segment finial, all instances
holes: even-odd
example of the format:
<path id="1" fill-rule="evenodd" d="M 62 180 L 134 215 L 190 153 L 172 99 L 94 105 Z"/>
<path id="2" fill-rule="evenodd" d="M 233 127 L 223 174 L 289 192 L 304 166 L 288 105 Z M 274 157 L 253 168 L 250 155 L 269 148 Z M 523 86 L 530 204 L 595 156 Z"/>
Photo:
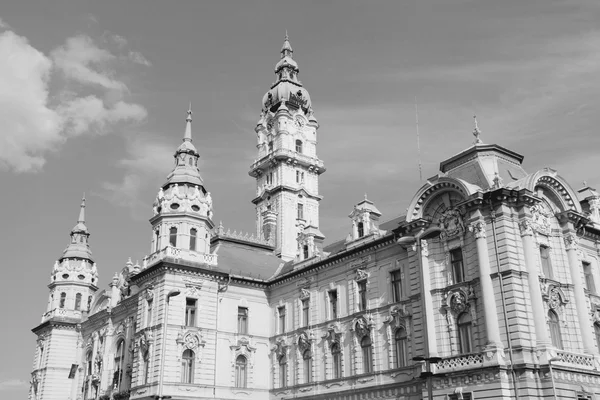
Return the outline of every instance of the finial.
<path id="1" fill-rule="evenodd" d="M 364 200 L 367 200 L 367 194 L 365 191 L 364 196 Z"/>
<path id="2" fill-rule="evenodd" d="M 285 39 L 287 42 L 289 40 L 288 33 L 287 29 L 286 28 Z"/>
<path id="3" fill-rule="evenodd" d="M 475 138 L 474 144 L 476 145 L 479 144 L 483 143 L 480 138 L 481 130 L 479 129 L 476 115 L 473 116 L 474 120 L 474 127 L 473 134 Z"/>
<path id="4" fill-rule="evenodd" d="M 193 113 L 191 107 L 191 103 L 190 101 L 188 112 L 187 110 L 186 125 L 185 132 L 183 141 L 192 141 L 191 130 L 192 115 Z"/>
<path id="5" fill-rule="evenodd" d="M 82 198 L 82 202 L 80 208 L 80 213 L 79 215 L 78 222 L 85 223 L 85 193 L 84 193 Z"/>
<path id="6" fill-rule="evenodd" d="M 587 188 L 588 187 L 586 179 L 585 181 L 584 179 L 583 184 L 584 188 Z"/>

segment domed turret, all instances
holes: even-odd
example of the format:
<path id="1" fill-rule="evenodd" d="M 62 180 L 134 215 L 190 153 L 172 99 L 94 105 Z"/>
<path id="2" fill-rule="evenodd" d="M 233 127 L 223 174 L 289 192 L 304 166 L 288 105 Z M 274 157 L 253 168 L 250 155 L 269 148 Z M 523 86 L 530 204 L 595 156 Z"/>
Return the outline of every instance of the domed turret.
<path id="1" fill-rule="evenodd" d="M 59 260 L 61 263 L 63 259 L 84 259 L 93 262 L 90 248 L 88 243 L 90 234 L 85 223 L 85 195 L 83 195 L 79 216 L 77 223 L 70 232 L 71 242 L 64 251 L 62 256 Z"/>

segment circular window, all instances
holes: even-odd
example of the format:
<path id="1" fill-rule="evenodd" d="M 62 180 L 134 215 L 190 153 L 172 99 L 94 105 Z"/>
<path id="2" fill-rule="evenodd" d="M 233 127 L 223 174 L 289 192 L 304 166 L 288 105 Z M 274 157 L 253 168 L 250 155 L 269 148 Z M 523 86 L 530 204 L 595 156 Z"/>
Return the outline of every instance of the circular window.
<path id="1" fill-rule="evenodd" d="M 198 212 L 200 209 L 201 208 L 197 205 L 192 205 L 192 207 L 191 207 L 193 211 Z"/>
<path id="2" fill-rule="evenodd" d="M 83 280 L 85 279 L 85 276 L 80 274 L 79 276 L 78 274 L 78 279 Z"/>
<path id="3" fill-rule="evenodd" d="M 63 274 L 62 277 L 64 279 L 68 279 L 69 278 L 69 274 Z"/>
<path id="4" fill-rule="evenodd" d="M 174 203 L 170 205 L 170 207 L 172 210 L 176 210 L 181 206 L 178 203 Z"/>

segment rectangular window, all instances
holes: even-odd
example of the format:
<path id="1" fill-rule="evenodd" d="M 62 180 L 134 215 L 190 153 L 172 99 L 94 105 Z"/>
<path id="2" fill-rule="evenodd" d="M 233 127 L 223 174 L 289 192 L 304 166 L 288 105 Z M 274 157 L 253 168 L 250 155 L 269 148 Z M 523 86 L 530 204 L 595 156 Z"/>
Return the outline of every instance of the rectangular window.
<path id="1" fill-rule="evenodd" d="M 286 330 L 286 326 L 285 322 L 286 316 L 286 310 L 285 306 L 281 306 L 283 307 L 278 307 L 279 330 L 279 333 L 284 333 Z"/>
<path id="2" fill-rule="evenodd" d="M 309 324 L 309 317 L 310 303 L 310 299 L 307 298 L 302 300 L 302 320 L 303 326 L 308 326 Z"/>
<path id="3" fill-rule="evenodd" d="M 304 219 L 303 204 L 299 203 L 298 202 L 297 209 L 297 219 Z"/>
<path id="4" fill-rule="evenodd" d="M 238 333 L 241 334 L 247 334 L 248 332 L 247 326 L 248 320 L 248 309 L 244 307 L 238 307 Z"/>
<path id="5" fill-rule="evenodd" d="M 454 284 L 459 283 L 465 281 L 465 275 L 464 270 L 462 248 L 457 248 L 450 251 L 450 255 L 452 271 L 453 281 Z"/>
<path id="6" fill-rule="evenodd" d="M 593 294 L 596 294 L 595 282 L 594 281 L 591 264 L 588 262 L 584 262 L 582 263 L 584 272 L 586 287 L 589 292 Z"/>
<path id="7" fill-rule="evenodd" d="M 195 299 L 190 298 L 186 298 L 186 307 L 185 322 L 185 326 L 195 326 L 196 321 L 195 320 L 197 305 L 197 300 Z"/>
<path id="8" fill-rule="evenodd" d="M 330 319 L 337 319 L 338 317 L 338 301 L 337 290 L 332 290 L 328 292 L 329 299 L 329 303 Z"/>
<path id="9" fill-rule="evenodd" d="M 540 246 L 540 256 L 541 260 L 542 272 L 546 278 L 550 278 L 551 279 L 553 278 L 551 262 L 550 257 L 550 251 L 549 247 L 545 246 Z"/>
<path id="10" fill-rule="evenodd" d="M 299 183 L 301 182 L 300 177 L 300 171 L 296 171 L 296 182 Z"/>
<path id="11" fill-rule="evenodd" d="M 151 326 L 152 324 L 153 303 L 153 301 L 154 300 L 151 299 L 147 300 L 147 311 L 146 322 L 146 326 Z"/>
<path id="12" fill-rule="evenodd" d="M 367 308 L 367 284 L 366 280 L 358 282 L 357 281 L 358 291 L 358 299 L 359 311 L 365 311 Z"/>
<path id="13" fill-rule="evenodd" d="M 397 270 L 391 272 L 392 293 L 393 301 L 395 302 L 399 302 L 403 295 L 402 288 L 401 270 Z"/>

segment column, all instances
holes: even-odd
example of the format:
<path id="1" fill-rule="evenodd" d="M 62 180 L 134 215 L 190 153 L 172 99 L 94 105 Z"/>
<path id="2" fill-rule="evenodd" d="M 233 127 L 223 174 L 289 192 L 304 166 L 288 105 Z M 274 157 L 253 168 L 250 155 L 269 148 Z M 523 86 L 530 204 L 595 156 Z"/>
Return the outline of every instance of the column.
<path id="1" fill-rule="evenodd" d="M 435 320 L 433 312 L 434 310 L 431 292 L 431 279 L 428 258 L 429 254 L 428 249 L 428 244 L 426 240 L 420 240 L 419 245 L 420 251 L 417 251 L 420 263 L 420 272 L 422 285 L 423 309 L 426 337 L 428 353 L 425 357 L 438 357 L 437 344 L 435 333 Z M 419 249 L 413 247 L 414 251 Z"/>
<path id="2" fill-rule="evenodd" d="M 589 311 L 585 294 L 580 263 L 577 256 L 578 244 L 578 239 L 574 231 L 568 231 L 564 237 L 569 266 L 572 282 L 574 286 L 574 292 L 575 302 L 578 320 L 585 353 L 594 355 L 596 351 L 593 337 L 592 336 L 592 329 L 589 316 Z"/>
<path id="3" fill-rule="evenodd" d="M 533 231 L 530 220 L 523 220 L 520 224 L 520 228 L 526 267 L 528 274 L 528 285 L 529 289 L 536 336 L 536 342 L 537 346 L 546 346 L 550 344 L 546 323 L 546 315 L 544 307 L 540 288 L 539 275 L 536 267 L 537 255 L 533 240 Z"/>
<path id="4" fill-rule="evenodd" d="M 486 237 L 486 224 L 484 220 L 480 219 L 470 224 L 469 229 L 474 235 L 476 242 L 479 270 L 480 281 L 482 292 L 482 296 L 484 311 L 484 318 L 487 337 L 487 341 L 486 346 L 490 346 L 498 348 L 503 347 L 501 342 L 494 291 L 491 276 L 491 270 L 489 260 L 489 254 Z"/>

